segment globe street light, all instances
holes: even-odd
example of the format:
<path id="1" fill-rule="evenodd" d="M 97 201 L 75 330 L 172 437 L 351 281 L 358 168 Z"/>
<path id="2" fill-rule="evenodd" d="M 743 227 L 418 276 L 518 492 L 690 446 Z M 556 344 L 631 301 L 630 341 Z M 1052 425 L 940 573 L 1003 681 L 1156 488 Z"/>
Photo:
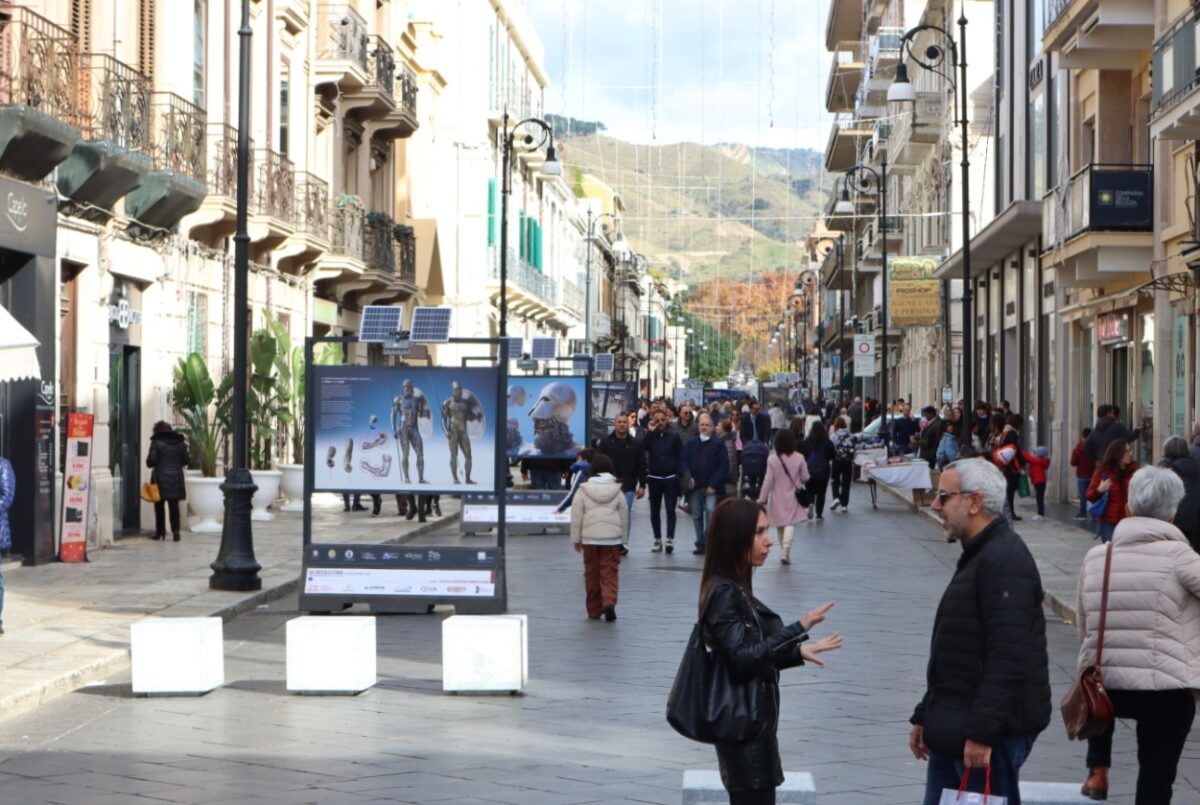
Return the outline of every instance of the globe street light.
<path id="1" fill-rule="evenodd" d="M 963 425 L 958 436 L 964 447 L 970 444 L 971 420 L 974 410 L 973 388 L 974 370 L 971 359 L 975 338 L 976 322 L 971 312 L 972 293 L 971 289 L 970 228 L 968 91 L 966 53 L 966 18 L 963 12 L 957 20 L 959 38 L 957 43 L 946 28 L 930 24 L 918 25 L 906 31 L 901 40 L 901 49 L 918 67 L 943 77 L 959 93 L 957 122 L 960 128 L 961 145 L 962 265 L 962 373 Z M 894 80 L 888 91 L 887 100 L 895 103 L 916 102 L 916 89 L 909 79 L 907 65 L 902 62 L 897 65 Z M 944 44 L 929 44 L 919 57 L 913 51 L 914 38 L 923 31 L 929 31 L 941 38 Z M 942 72 L 948 53 L 951 60 L 951 71 Z M 958 69 L 957 87 L 955 81 L 953 67 Z M 947 332 L 947 352 L 949 352 L 949 336 Z"/>

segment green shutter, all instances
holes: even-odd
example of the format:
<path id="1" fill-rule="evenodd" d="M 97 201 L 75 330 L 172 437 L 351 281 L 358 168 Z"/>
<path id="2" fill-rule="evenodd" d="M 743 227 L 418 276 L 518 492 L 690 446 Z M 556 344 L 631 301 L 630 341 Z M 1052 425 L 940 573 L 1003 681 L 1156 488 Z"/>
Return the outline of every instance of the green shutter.
<path id="1" fill-rule="evenodd" d="M 497 238 L 497 183 L 494 177 L 488 180 L 487 219 L 487 243 L 489 247 L 495 245 Z"/>
<path id="2" fill-rule="evenodd" d="M 542 229 L 539 221 L 533 220 L 534 232 L 534 264 L 539 271 L 543 270 L 543 252 Z"/>

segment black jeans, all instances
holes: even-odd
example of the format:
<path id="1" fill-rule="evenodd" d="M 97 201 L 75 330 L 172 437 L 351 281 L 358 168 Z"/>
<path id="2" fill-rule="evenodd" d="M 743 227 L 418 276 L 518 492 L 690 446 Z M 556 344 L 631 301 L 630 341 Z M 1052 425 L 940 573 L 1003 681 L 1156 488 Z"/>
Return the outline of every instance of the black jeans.
<path id="1" fill-rule="evenodd" d="M 679 491 L 679 480 L 675 475 L 668 478 L 648 478 L 647 482 L 649 497 L 652 528 L 655 542 L 662 540 L 660 517 L 661 508 L 665 500 L 666 510 L 667 540 L 673 540 L 676 526 L 676 509 Z"/>
<path id="2" fill-rule="evenodd" d="M 1139 767 L 1135 805 L 1164 805 L 1170 802 L 1179 760 L 1195 716 L 1195 706 L 1192 692 L 1189 688 L 1165 691 L 1143 691 L 1109 690 L 1117 718 L 1135 719 Z M 1111 767 L 1111 755 L 1114 726 L 1110 727 L 1105 733 L 1088 741 L 1087 764 L 1089 768 Z"/>
<path id="3" fill-rule="evenodd" d="M 772 788 L 770 789 L 763 789 L 740 791 L 732 791 L 728 792 L 730 805 L 775 805 L 776 801 L 776 789 Z"/>
<path id="4" fill-rule="evenodd" d="M 180 536 L 180 512 L 178 500 L 161 500 L 154 504 L 155 520 L 155 536 L 160 537 L 165 536 L 165 515 L 164 506 L 169 512 L 169 518 L 172 536 Z"/>
<path id="5" fill-rule="evenodd" d="M 1045 492 L 1047 484 L 1045 483 L 1035 483 L 1033 486 L 1035 494 L 1037 507 L 1037 515 L 1045 517 Z"/>
<path id="6" fill-rule="evenodd" d="M 1005 474 L 1006 486 L 1006 503 L 1009 514 L 1015 518 L 1016 514 L 1014 506 L 1014 499 L 1019 487 L 1020 473 Z"/>
<path id="7" fill-rule="evenodd" d="M 843 507 L 848 507 L 853 473 L 853 465 L 852 461 L 835 460 L 832 464 L 832 476 L 833 498 Z"/>
<path id="8" fill-rule="evenodd" d="M 823 477 L 814 477 L 809 479 L 806 483 L 806 487 L 813 497 L 813 505 L 815 508 L 816 516 L 823 516 L 826 494 L 829 483 L 829 476 Z"/>

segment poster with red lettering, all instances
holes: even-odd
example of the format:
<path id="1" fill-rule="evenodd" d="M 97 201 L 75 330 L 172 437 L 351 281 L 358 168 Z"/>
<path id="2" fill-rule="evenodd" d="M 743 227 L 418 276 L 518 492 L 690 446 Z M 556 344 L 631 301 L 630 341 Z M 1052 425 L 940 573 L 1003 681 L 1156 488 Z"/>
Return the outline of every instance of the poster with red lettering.
<path id="1" fill-rule="evenodd" d="M 89 414 L 72 413 L 68 415 L 66 453 L 62 500 L 60 559 L 65 562 L 81 562 L 86 560 L 86 550 L 90 488 L 90 474 L 94 416 Z"/>

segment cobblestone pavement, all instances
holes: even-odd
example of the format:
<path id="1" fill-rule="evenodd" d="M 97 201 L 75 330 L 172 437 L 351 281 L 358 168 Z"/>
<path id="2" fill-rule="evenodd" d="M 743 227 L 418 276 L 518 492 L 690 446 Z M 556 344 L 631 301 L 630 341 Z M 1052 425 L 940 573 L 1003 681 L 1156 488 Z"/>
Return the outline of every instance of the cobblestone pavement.
<path id="1" fill-rule="evenodd" d="M 524 696 L 445 696 L 440 689 L 440 615 L 379 618 L 379 686 L 357 697 L 299 697 L 284 692 L 284 623 L 295 614 L 295 598 L 281 599 L 226 624 L 226 687 L 201 698 L 130 699 L 127 675 L 118 675 L 0 724 L 0 802 L 25 804 L 274 803 L 678 803 L 682 770 L 716 767 L 711 748 L 677 737 L 662 718 L 665 698 L 695 614 L 700 561 L 690 553 L 690 522 L 680 520 L 680 551 L 672 556 L 648 553 L 649 529 L 643 500 L 636 511 L 632 554 L 622 565 L 618 622 L 587 621 L 584 611 L 580 560 L 563 537 L 537 536 L 510 538 L 510 608 L 530 616 L 531 683 Z M 800 529 L 790 569 L 773 560 L 755 578 L 756 593 L 788 618 L 830 598 L 838 602 L 827 624 L 845 635 L 847 645 L 822 668 L 802 667 L 784 675 L 781 741 L 785 769 L 812 771 L 823 805 L 891 805 L 920 802 L 925 768 L 906 751 L 907 719 L 922 687 L 932 616 L 958 552 L 928 520 L 883 494 L 873 513 L 858 486 L 854 511 Z M 1057 720 L 1039 740 L 1023 776 L 1030 780 L 1081 781 L 1084 746 L 1068 742 Z M 1077 646 L 1073 629 L 1051 615 L 1049 633 L 1056 701 L 1068 684 Z M 1111 802 L 1131 802 L 1134 777 L 1132 728 L 1119 726 Z M 1175 803 L 1200 804 L 1200 740 L 1193 739 L 1184 754 Z M 433 534 L 418 541 L 434 544 L 458 538 Z"/>

